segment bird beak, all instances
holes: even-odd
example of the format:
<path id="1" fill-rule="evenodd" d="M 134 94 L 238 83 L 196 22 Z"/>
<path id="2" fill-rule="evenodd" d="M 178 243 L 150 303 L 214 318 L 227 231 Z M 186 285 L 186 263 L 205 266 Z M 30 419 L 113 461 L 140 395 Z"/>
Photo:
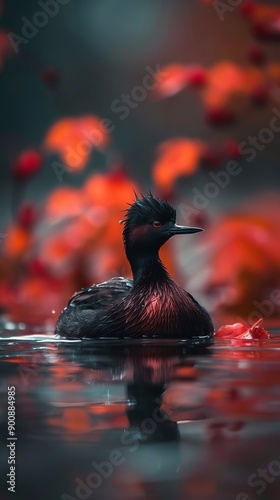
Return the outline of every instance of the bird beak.
<path id="1" fill-rule="evenodd" d="M 175 224 L 174 225 L 169 231 L 169 233 L 170 237 L 177 234 L 191 234 L 199 232 L 204 231 L 204 229 L 196 227 L 184 226 L 182 226 Z"/>

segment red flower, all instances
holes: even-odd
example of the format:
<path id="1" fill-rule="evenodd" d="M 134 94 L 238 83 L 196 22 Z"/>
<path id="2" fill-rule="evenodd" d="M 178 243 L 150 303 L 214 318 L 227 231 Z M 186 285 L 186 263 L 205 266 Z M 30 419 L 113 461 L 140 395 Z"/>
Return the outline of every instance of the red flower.
<path id="1" fill-rule="evenodd" d="M 197 67 L 192 70 L 190 70 L 188 77 L 188 81 L 191 86 L 197 87 L 201 87 L 205 85 L 207 80 L 207 75 L 206 71 L 202 68 Z"/>
<path id="2" fill-rule="evenodd" d="M 254 1 L 250 0 L 244 0 L 241 5 L 240 8 L 241 13 L 245 16 L 243 17 L 251 18 L 256 8 L 256 4 Z"/>
<path id="3" fill-rule="evenodd" d="M 14 174 L 16 178 L 21 180 L 25 179 L 34 174 L 40 169 L 42 162 L 42 158 L 41 153 L 34 149 L 30 149 L 21 153 L 17 158 L 14 165 Z"/>
<path id="4" fill-rule="evenodd" d="M 251 47 L 248 52 L 248 59 L 254 64 L 259 65 L 265 62 L 265 54 L 264 50 L 260 47 L 256 45 L 252 47 Z"/>
<path id="5" fill-rule="evenodd" d="M 252 91 L 251 96 L 252 102 L 257 105 L 264 105 L 267 103 L 269 95 L 267 89 L 263 86 L 261 86 L 256 88 Z"/>
<path id="6" fill-rule="evenodd" d="M 279 19 L 275 22 L 271 21 L 258 21 L 254 23 L 252 27 L 253 29 L 253 33 L 258 39 L 265 40 L 277 41 L 280 38 Z"/>
<path id="7" fill-rule="evenodd" d="M 207 110 L 206 115 L 206 119 L 209 124 L 218 126 L 219 125 L 229 124 L 233 122 L 235 119 L 235 117 L 234 113 L 229 110 L 222 108 L 211 108 Z"/>
<path id="8" fill-rule="evenodd" d="M 190 225 L 193 226 L 205 228 L 209 226 L 210 220 L 208 215 L 207 212 L 203 211 L 200 211 L 200 212 L 193 214 L 190 215 L 190 219 L 189 220 Z"/>
<path id="9" fill-rule="evenodd" d="M 48 274 L 47 270 L 45 266 L 39 259 L 35 258 L 34 258 L 28 263 L 27 268 L 28 270 L 32 275 L 44 277 L 48 276 Z"/>
<path id="10" fill-rule="evenodd" d="M 117 167 L 113 167 L 111 171 L 109 172 L 108 177 L 113 183 L 116 183 L 125 181 L 129 178 L 124 167 L 120 165 L 115 166 Z"/>
<path id="11" fill-rule="evenodd" d="M 19 210 L 18 217 L 18 221 L 21 226 L 28 229 L 32 227 L 36 221 L 37 215 L 35 206 L 31 203 L 25 203 Z"/>
<path id="12" fill-rule="evenodd" d="M 218 149 L 211 146 L 206 146 L 202 154 L 201 158 L 202 166 L 207 170 L 211 169 L 210 170 L 214 169 L 218 167 L 222 164 L 223 159 L 219 150 Z"/>
<path id="13" fill-rule="evenodd" d="M 40 76 L 43 83 L 50 87 L 55 87 L 59 82 L 59 75 L 58 71 L 55 68 L 49 67 L 43 69 Z"/>
<path id="14" fill-rule="evenodd" d="M 228 430 L 232 432 L 238 432 L 242 430 L 245 426 L 245 423 L 241 421 L 234 421 L 236 422 L 232 422 L 228 427 Z"/>
<path id="15" fill-rule="evenodd" d="M 235 160 L 239 158 L 240 157 L 239 146 L 238 142 L 233 139 L 228 141 L 227 141 L 224 146 L 225 155 L 229 158 Z"/>
<path id="16" fill-rule="evenodd" d="M 160 190 L 156 190 L 158 189 L 154 188 L 154 195 L 158 198 L 162 199 L 171 203 L 175 195 L 173 186 L 170 186 L 170 189 Z"/>

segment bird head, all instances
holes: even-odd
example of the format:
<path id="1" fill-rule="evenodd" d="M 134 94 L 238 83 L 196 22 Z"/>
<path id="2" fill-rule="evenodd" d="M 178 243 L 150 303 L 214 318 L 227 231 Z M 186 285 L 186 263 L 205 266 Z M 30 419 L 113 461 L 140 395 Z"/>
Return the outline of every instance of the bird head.
<path id="1" fill-rule="evenodd" d="M 176 210 L 168 203 L 150 194 L 141 198 L 136 197 L 135 201 L 130 205 L 126 212 L 125 218 L 120 222 L 124 222 L 123 235 L 124 245 L 128 258 L 134 254 L 143 256 L 153 253 L 157 253 L 161 246 L 174 235 L 183 234 L 190 234 L 203 231 L 201 228 L 185 226 L 180 226 L 176 224 Z"/>

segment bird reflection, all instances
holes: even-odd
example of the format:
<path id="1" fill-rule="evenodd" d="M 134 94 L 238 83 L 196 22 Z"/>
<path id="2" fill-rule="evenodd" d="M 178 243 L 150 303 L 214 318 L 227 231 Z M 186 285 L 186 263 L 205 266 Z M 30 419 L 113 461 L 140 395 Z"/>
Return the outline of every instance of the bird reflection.
<path id="1" fill-rule="evenodd" d="M 79 362 L 88 369 L 100 379 L 100 371 L 112 380 L 119 379 L 125 383 L 126 405 L 125 412 L 127 424 L 121 434 L 119 446 L 125 459 L 125 466 L 115 469 L 114 476 L 118 488 L 128 487 L 133 489 L 133 497 L 136 486 L 149 498 L 160 498 L 176 494 L 175 490 L 181 487 L 179 471 L 181 462 L 181 438 L 178 424 L 164 403 L 164 394 L 171 380 L 183 378 L 184 369 L 189 382 L 192 378 L 191 374 L 196 362 L 185 347 L 175 346 L 155 347 L 143 346 L 122 348 L 96 348 L 92 350 L 86 347 L 79 355 Z M 113 428 L 115 420 L 110 420 Z M 115 422 L 119 421 L 117 413 Z M 107 411 L 110 412 L 110 404 Z"/>

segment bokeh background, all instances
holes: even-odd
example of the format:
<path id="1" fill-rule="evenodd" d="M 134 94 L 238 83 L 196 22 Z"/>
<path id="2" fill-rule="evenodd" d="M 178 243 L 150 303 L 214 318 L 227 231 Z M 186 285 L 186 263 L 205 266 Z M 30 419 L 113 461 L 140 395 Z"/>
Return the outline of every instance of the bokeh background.
<path id="1" fill-rule="evenodd" d="M 1 0 L 0 5 L 0 85 L 1 107 L 0 142 L 1 148 L 0 194 L 1 198 L 0 309 L 16 321 L 33 322 L 53 322 L 71 294 L 80 288 L 116 275 L 129 275 L 130 271 L 122 248 L 120 219 L 122 210 L 133 200 L 135 190 L 139 193 L 149 190 L 177 206 L 180 223 L 200 225 L 206 228 L 205 234 L 170 242 L 163 248 L 162 257 L 172 275 L 207 306 L 218 322 L 227 316 L 252 324 L 262 315 L 268 325 L 279 319 L 280 262 L 279 201 L 280 67 L 280 3 L 242 0 L 233 7 L 226 2 L 183 0 L 41 0 Z"/>

